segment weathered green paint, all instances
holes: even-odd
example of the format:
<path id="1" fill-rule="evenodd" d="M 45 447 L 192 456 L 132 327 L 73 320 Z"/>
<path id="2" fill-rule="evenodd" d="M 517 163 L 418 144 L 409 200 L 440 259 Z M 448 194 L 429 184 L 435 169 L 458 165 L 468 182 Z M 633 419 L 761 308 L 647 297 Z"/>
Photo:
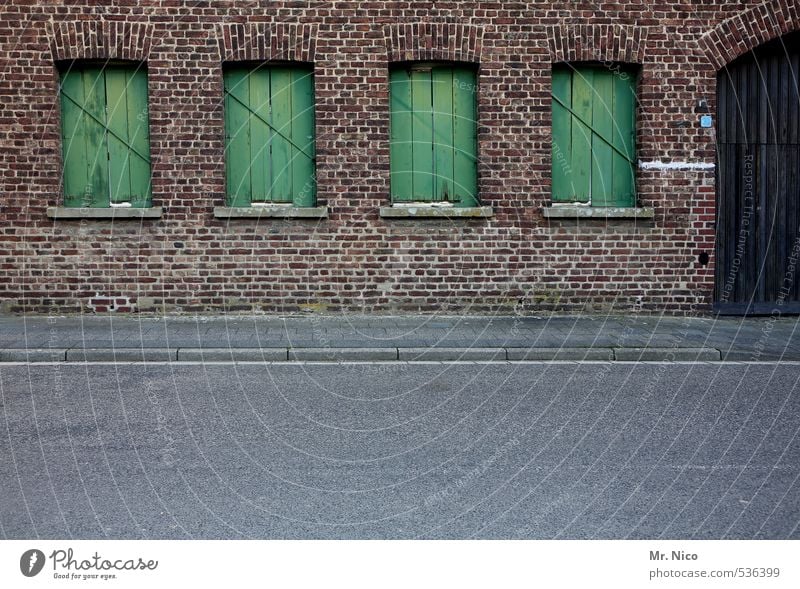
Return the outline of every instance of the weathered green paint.
<path id="1" fill-rule="evenodd" d="M 272 128 L 271 141 L 272 185 L 270 191 L 270 201 L 275 202 L 292 202 L 294 194 L 292 184 L 292 156 L 293 146 L 283 136 L 291 136 L 292 117 L 291 89 L 292 81 L 291 71 L 285 68 L 271 69 L 271 106 L 270 111 Z"/>
<path id="2" fill-rule="evenodd" d="M 393 69 L 390 74 L 391 104 L 391 188 L 393 201 L 448 201 L 463 207 L 474 207 L 477 202 L 477 179 L 476 84 L 474 71 L 468 68 L 439 64 L 417 64 L 413 66 Z"/>
<path id="3" fill-rule="evenodd" d="M 240 72 L 242 86 L 246 88 L 249 99 L 246 103 L 251 111 L 246 113 L 249 139 L 249 161 L 246 155 L 247 151 L 242 158 L 243 162 L 249 175 L 249 197 L 251 202 L 264 202 L 269 200 L 270 188 L 273 182 L 270 152 L 272 130 L 259 119 L 270 120 L 271 103 L 270 98 L 270 79 L 267 70 L 257 70 L 249 75 L 245 72 Z M 230 157 L 240 157 L 235 153 L 231 153 Z"/>
<path id="4" fill-rule="evenodd" d="M 588 202 L 597 207 L 635 206 L 635 77 L 630 71 L 615 68 L 562 66 L 553 69 L 553 126 L 552 197 L 554 202 Z"/>
<path id="5" fill-rule="evenodd" d="M 292 121 L 291 138 L 293 143 L 312 157 L 307 157 L 299 150 L 295 150 L 292 154 L 292 172 L 293 196 L 295 205 L 301 207 L 313 207 L 315 203 L 315 196 L 316 178 L 314 166 L 315 148 L 313 73 L 309 70 L 297 70 L 292 70 L 291 96 L 293 117 Z"/>
<path id="6" fill-rule="evenodd" d="M 61 75 L 61 92 L 65 207 L 108 207 L 112 203 L 130 202 L 133 207 L 151 207 L 150 172 L 146 73 L 140 67 L 115 65 L 91 66 L 72 67 Z"/>
<path id="7" fill-rule="evenodd" d="M 316 193 L 314 150 L 314 117 L 313 72 L 311 68 L 305 68 L 261 65 L 256 67 L 227 68 L 224 74 L 225 91 L 226 163 L 229 206 L 242 207 L 258 202 L 292 203 L 296 206 L 314 206 Z"/>
<path id="8" fill-rule="evenodd" d="M 554 201 L 571 200 L 576 191 L 572 185 L 572 153 L 571 149 L 572 115 L 563 105 L 572 105 L 572 86 L 570 73 L 564 69 L 555 69 L 553 72 L 552 87 L 553 96 L 559 100 L 553 100 L 552 121 L 553 144 L 552 149 L 552 193 Z"/>
<path id="9" fill-rule="evenodd" d="M 393 202 L 413 201 L 413 160 L 412 113 L 411 72 L 404 68 L 392 69 L 390 75 L 390 106 L 391 110 L 390 149 L 390 175 L 391 193 Z"/>
<path id="10" fill-rule="evenodd" d="M 411 70 L 412 110 L 411 114 L 412 126 L 412 164 L 413 186 L 412 192 L 413 200 L 422 201 L 429 201 L 433 199 L 433 115 L 431 69 Z"/>
<path id="11" fill-rule="evenodd" d="M 454 199 L 457 205 L 463 207 L 478 207 L 477 160 L 477 97 L 478 89 L 475 71 L 465 67 L 454 67 L 453 72 L 453 129 L 454 169 L 453 173 L 454 185 Z"/>
<path id="12" fill-rule="evenodd" d="M 453 136 L 454 118 L 453 100 L 454 90 L 452 69 L 432 69 L 433 127 L 433 176 L 434 184 L 433 201 L 453 201 L 456 197 L 456 192 L 454 188 L 454 158 L 455 154 Z"/>
<path id="13" fill-rule="evenodd" d="M 636 102 L 636 85 L 635 76 L 630 72 L 625 72 L 626 75 L 620 75 L 614 76 L 614 106 L 613 115 L 615 123 L 613 142 L 618 151 L 614 153 L 613 173 L 615 202 L 613 206 L 623 207 L 627 206 L 631 207 L 636 205 L 635 188 L 635 151 L 636 137 L 635 124 Z"/>
<path id="14" fill-rule="evenodd" d="M 250 86 L 250 81 L 243 71 L 236 70 L 224 72 L 225 96 L 225 115 L 226 137 L 225 153 L 228 205 L 235 207 L 249 206 L 251 201 L 251 168 L 252 156 L 250 150 L 251 114 L 243 104 L 249 104 Z"/>
<path id="15" fill-rule="evenodd" d="M 572 98 L 572 108 L 578 116 L 574 118 L 572 125 L 572 159 L 574 195 L 573 200 L 577 202 L 589 202 L 591 194 L 592 138 L 591 128 L 586 123 L 591 124 L 592 116 L 594 69 L 574 71 L 572 78 L 573 83 Z"/>
<path id="16" fill-rule="evenodd" d="M 605 70 L 598 70 L 594 77 L 592 103 L 592 135 L 591 152 L 592 156 L 591 177 L 591 202 L 593 206 L 603 207 L 614 205 L 613 155 L 612 146 L 608 141 L 612 138 L 614 129 L 613 112 L 613 87 L 612 72 Z"/>

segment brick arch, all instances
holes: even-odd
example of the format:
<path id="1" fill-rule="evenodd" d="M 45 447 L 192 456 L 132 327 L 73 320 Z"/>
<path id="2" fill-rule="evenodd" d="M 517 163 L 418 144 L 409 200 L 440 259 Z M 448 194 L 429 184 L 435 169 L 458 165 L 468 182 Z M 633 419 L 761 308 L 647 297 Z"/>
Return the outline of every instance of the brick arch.
<path id="1" fill-rule="evenodd" d="M 219 41 L 220 55 L 223 61 L 267 61 L 274 60 L 285 61 L 314 62 L 315 56 L 315 41 L 317 33 L 315 25 L 304 23 L 230 23 L 220 24 Z"/>
<path id="2" fill-rule="evenodd" d="M 559 25 L 547 25 L 546 31 L 551 59 L 552 63 L 590 61 L 636 63 L 643 63 L 647 38 L 649 28 L 635 24 L 625 25 L 619 24 L 563 23 Z"/>
<path id="3" fill-rule="evenodd" d="M 149 53 L 153 36 L 153 25 L 149 23 L 128 22 L 128 21 L 89 20 L 81 21 L 49 22 L 48 33 L 51 52 L 54 61 L 78 59 L 121 59 L 139 61 L 145 61 Z"/>
<path id="4" fill-rule="evenodd" d="M 460 23 L 419 22 L 385 26 L 384 32 L 389 62 L 434 60 L 441 61 L 454 61 L 479 63 L 482 49 L 483 28 L 477 26 Z"/>
<path id="5" fill-rule="evenodd" d="M 741 55 L 771 40 L 785 35 L 791 32 L 800 30 L 800 0 L 765 0 L 765 1 L 723 21 L 718 25 L 704 34 L 699 40 L 700 48 L 717 71 Z"/>

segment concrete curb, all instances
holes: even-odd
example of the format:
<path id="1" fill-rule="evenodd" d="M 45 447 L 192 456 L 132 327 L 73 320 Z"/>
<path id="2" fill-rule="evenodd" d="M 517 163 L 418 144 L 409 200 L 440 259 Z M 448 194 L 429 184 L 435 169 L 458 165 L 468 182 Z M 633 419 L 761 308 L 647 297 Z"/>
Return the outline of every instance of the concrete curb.
<path id="1" fill-rule="evenodd" d="M 159 348 L 125 348 L 103 349 L 68 349 L 66 352 L 66 362 L 152 362 L 177 361 L 177 349 Z"/>
<path id="2" fill-rule="evenodd" d="M 599 347 L 595 348 L 506 348 L 508 361 L 547 361 L 551 360 L 568 361 L 610 361 L 614 360 L 614 354 L 612 348 L 606 348 Z"/>
<path id="3" fill-rule="evenodd" d="M 721 351 L 712 348 L 614 348 L 614 360 L 620 361 L 721 361 Z"/>
<path id="4" fill-rule="evenodd" d="M 427 348 L 418 347 L 414 348 L 398 348 L 398 359 L 402 361 L 506 361 L 507 359 L 505 348 Z"/>
<path id="5" fill-rule="evenodd" d="M 153 348 L 30 349 L 0 349 L 0 363 L 21 362 L 172 362 L 177 361 L 206 362 L 345 362 L 349 361 L 366 362 L 436 362 L 473 361 L 496 362 L 546 361 L 652 362 L 718 362 L 723 360 L 722 352 L 713 348 L 608 348 L 604 347 L 568 348 L 524 348 L 520 347 L 464 348 L 391 347 L 387 348 L 298 348 L 277 347 L 273 348 Z M 730 352 L 725 355 L 725 360 L 775 361 L 771 355 L 756 359 L 743 352 Z M 784 357 L 783 361 L 796 361 L 800 358 Z"/>
<path id="6" fill-rule="evenodd" d="M 328 361 L 332 362 L 349 361 L 396 361 L 398 358 L 398 348 L 294 348 L 288 350 L 289 361 Z"/>
<path id="7" fill-rule="evenodd" d="M 277 361 L 287 361 L 288 357 L 287 348 L 179 348 L 177 351 L 177 361 L 266 361 L 270 362 Z"/>

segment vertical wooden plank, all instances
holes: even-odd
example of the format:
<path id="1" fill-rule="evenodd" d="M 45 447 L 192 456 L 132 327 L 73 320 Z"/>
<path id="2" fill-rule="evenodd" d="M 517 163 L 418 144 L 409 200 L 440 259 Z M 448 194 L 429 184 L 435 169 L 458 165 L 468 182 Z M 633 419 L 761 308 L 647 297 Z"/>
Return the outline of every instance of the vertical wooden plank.
<path id="1" fill-rule="evenodd" d="M 226 139 L 225 154 L 228 204 L 235 207 L 249 206 L 251 201 L 250 156 L 250 112 L 239 101 L 249 104 L 249 78 L 245 69 L 238 68 L 224 71 L 225 92 L 225 111 Z M 237 100 L 227 94 L 235 96 Z"/>
<path id="2" fill-rule="evenodd" d="M 631 162 L 636 162 L 636 132 L 635 128 L 636 112 L 636 74 L 631 71 L 627 71 L 623 74 L 613 74 L 613 98 L 614 102 L 613 111 L 614 128 L 613 133 L 613 144 L 621 153 L 616 152 L 612 153 L 613 165 L 614 202 L 617 207 L 633 207 L 636 203 L 635 174 L 635 167 Z"/>
<path id="3" fill-rule="evenodd" d="M 580 202 L 590 202 L 591 190 L 592 148 L 592 131 L 588 125 L 592 125 L 594 72 L 591 68 L 575 69 L 572 75 L 572 109 L 581 120 L 574 119 L 572 126 L 572 172 L 575 201 Z"/>
<path id="4" fill-rule="evenodd" d="M 249 158 L 251 191 L 250 197 L 252 202 L 264 202 L 269 200 L 269 192 L 271 183 L 270 162 L 270 146 L 271 130 L 265 121 L 270 121 L 270 70 L 260 66 L 247 72 L 248 82 L 248 106 L 251 112 L 249 120 L 250 128 Z"/>
<path id="5" fill-rule="evenodd" d="M 453 68 L 434 68 L 432 72 L 433 116 L 434 193 L 433 199 L 437 201 L 457 201 L 457 192 L 454 188 L 454 153 L 463 147 L 454 141 L 454 117 L 453 100 L 454 94 L 473 91 L 470 83 L 453 72 Z"/>
<path id="6" fill-rule="evenodd" d="M 129 156 L 132 207 L 147 207 L 152 206 L 151 177 L 150 152 L 148 94 L 147 71 L 142 67 L 138 67 L 127 72 L 128 85 L 127 90 L 129 143 L 139 154 L 131 152 Z"/>
<path id="7" fill-rule="evenodd" d="M 292 135 L 291 88 L 292 77 L 289 68 L 277 67 L 270 70 L 271 87 L 270 91 L 271 107 L 270 111 L 272 128 L 270 146 L 271 144 L 272 183 L 269 197 L 271 202 L 292 202 L 293 191 L 292 184 L 293 177 L 292 164 L 292 147 L 286 138 Z"/>
<path id="8" fill-rule="evenodd" d="M 403 68 L 395 68 L 390 71 L 390 107 L 391 111 L 390 130 L 390 181 L 392 202 L 398 202 L 413 200 L 413 162 L 412 109 L 412 97 L 410 72 Z"/>
<path id="9" fill-rule="evenodd" d="M 554 99 L 552 105 L 552 202 L 574 202 L 575 190 L 572 184 L 572 165 L 571 161 L 572 153 L 571 141 L 572 137 L 572 114 Z M 553 68 L 552 77 L 552 94 L 564 105 L 572 105 L 572 89 L 571 74 L 569 70 L 563 67 Z"/>
<path id="10" fill-rule="evenodd" d="M 433 136 L 432 121 L 433 111 L 432 107 L 431 70 L 412 70 L 411 74 L 412 106 L 412 138 L 413 144 L 412 163 L 413 185 L 413 200 L 424 201 L 430 201 L 433 197 Z"/>
<path id="11" fill-rule="evenodd" d="M 800 193 L 800 147 L 796 144 L 790 145 L 789 165 L 790 171 L 788 188 L 790 212 L 788 216 L 789 224 L 790 229 L 795 230 L 789 232 L 792 237 L 790 252 L 794 248 L 796 241 L 800 236 L 795 231 L 800 231 L 800 199 L 793 196 Z M 789 300 L 794 301 L 800 301 L 800 264 L 795 264 L 795 269 L 790 278 L 789 293 Z"/>
<path id="12" fill-rule="evenodd" d="M 109 158 L 107 136 L 105 127 L 106 117 L 105 108 L 106 104 L 104 74 L 100 67 L 84 69 L 83 81 L 84 85 L 84 109 L 93 116 L 87 119 L 86 135 L 87 139 L 88 180 L 91 187 L 92 200 L 90 206 L 97 207 L 106 207 L 110 205 L 109 189 L 108 162 Z"/>
<path id="13" fill-rule="evenodd" d="M 293 173 L 292 184 L 294 193 L 293 200 L 295 206 L 307 207 L 314 206 L 316 201 L 316 182 L 314 157 L 315 151 L 314 81 L 312 68 L 295 68 L 292 72 L 291 98 L 292 120 L 291 126 L 293 143 L 304 151 L 292 147 L 292 167 Z"/>
<path id="14" fill-rule="evenodd" d="M 749 109 L 742 105 L 742 111 L 750 110 L 749 118 L 752 119 L 756 127 L 755 131 L 749 135 L 752 142 L 766 144 L 769 139 L 769 131 L 772 115 L 768 87 L 768 68 L 765 70 L 761 68 L 756 60 L 753 58 L 746 61 L 739 67 L 743 68 L 748 67 L 753 70 L 754 76 L 758 79 L 757 88 L 757 92 L 751 96 L 750 100 Z"/>
<path id="15" fill-rule="evenodd" d="M 768 142 L 774 144 L 780 142 L 780 122 L 781 118 L 780 91 L 780 66 L 778 56 L 773 56 L 768 62 L 768 85 L 769 89 L 771 110 Z"/>
<path id="16" fill-rule="evenodd" d="M 788 116 L 790 107 L 789 100 L 790 94 L 791 72 L 790 61 L 787 54 L 781 53 L 779 57 L 779 109 L 778 113 L 779 119 L 779 133 L 778 140 L 782 145 L 786 144 L 789 138 L 789 125 Z"/>
<path id="17" fill-rule="evenodd" d="M 453 93 L 453 141 L 456 148 L 454 155 L 454 170 L 453 174 L 457 205 L 463 207 L 478 206 L 477 157 L 477 100 L 478 86 L 476 73 L 473 69 L 464 67 L 454 68 L 454 77 L 468 81 L 468 89 Z"/>
<path id="18" fill-rule="evenodd" d="M 729 76 L 727 69 L 723 69 L 718 76 L 717 99 L 717 111 L 718 127 L 717 131 L 718 143 L 722 144 L 727 142 L 728 125 L 725 122 L 725 117 L 728 110 L 728 98 Z"/>
<path id="19" fill-rule="evenodd" d="M 128 126 L 127 80 L 125 69 L 118 67 L 106 67 L 104 76 L 107 105 L 108 144 L 109 191 L 111 203 L 125 203 L 131 201 L 130 159 L 132 155 L 127 142 L 129 137 Z"/>
<path id="20" fill-rule="evenodd" d="M 748 139 L 747 118 L 746 114 L 748 101 L 754 98 L 750 88 L 751 68 L 742 67 L 736 69 L 737 75 L 737 83 L 735 95 L 738 105 L 736 124 L 737 132 L 737 142 L 742 143 L 747 143 Z"/>
<path id="21" fill-rule="evenodd" d="M 794 51 L 790 56 L 790 61 L 789 104 L 789 109 L 787 116 L 789 123 L 789 131 L 788 144 L 797 145 L 800 141 L 800 51 Z"/>
<path id="22" fill-rule="evenodd" d="M 81 107 L 73 103 L 67 96 L 81 104 L 85 102 L 83 79 L 81 70 L 70 70 L 63 73 L 61 79 L 62 89 L 61 104 L 64 201 L 65 206 L 72 207 L 91 206 L 92 196 L 90 192 L 94 188 L 89 180 L 89 173 L 86 130 L 91 123 Z"/>
<path id="23" fill-rule="evenodd" d="M 613 80 L 614 74 L 610 71 L 597 69 L 594 73 L 592 112 L 592 133 L 591 200 L 592 206 L 599 207 L 613 206 L 617 203 L 614 192 L 613 171 L 613 150 L 609 142 L 613 141 L 614 130 L 613 111 L 614 106 L 613 95 Z"/>

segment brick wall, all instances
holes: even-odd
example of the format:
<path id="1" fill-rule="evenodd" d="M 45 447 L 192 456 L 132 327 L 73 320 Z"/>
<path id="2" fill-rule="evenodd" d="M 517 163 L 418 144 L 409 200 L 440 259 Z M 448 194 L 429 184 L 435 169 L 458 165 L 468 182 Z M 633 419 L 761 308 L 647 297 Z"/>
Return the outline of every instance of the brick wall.
<path id="1" fill-rule="evenodd" d="M 640 64 L 637 154 L 642 161 L 714 163 L 714 130 L 699 128 L 695 106 L 703 98 L 714 108 L 717 68 L 760 43 L 800 27 L 800 3 L 794 0 L 555 2 L 226 1 L 130 0 L 104 2 L 9 0 L 0 5 L 0 298 L 3 311 L 245 311 L 292 312 L 297 310 L 499 312 L 644 310 L 682 312 L 707 310 L 713 286 L 715 191 L 713 170 L 638 170 L 639 204 L 656 208 L 655 220 L 545 220 L 540 209 L 550 204 L 550 72 L 553 61 L 578 60 Z M 300 60 L 315 63 L 318 202 L 329 209 L 328 219 L 215 219 L 211 211 L 225 201 L 222 62 L 254 59 Z M 46 208 L 60 205 L 61 156 L 57 61 L 78 58 L 146 60 L 148 68 L 154 205 L 164 207 L 163 218 L 128 221 L 47 219 Z M 494 208 L 492 219 L 384 219 L 377 212 L 389 199 L 389 121 L 388 66 L 394 61 L 415 59 L 456 60 L 479 64 L 479 187 L 481 203 Z M 697 261 L 702 251 L 712 256 L 707 267 Z"/>

